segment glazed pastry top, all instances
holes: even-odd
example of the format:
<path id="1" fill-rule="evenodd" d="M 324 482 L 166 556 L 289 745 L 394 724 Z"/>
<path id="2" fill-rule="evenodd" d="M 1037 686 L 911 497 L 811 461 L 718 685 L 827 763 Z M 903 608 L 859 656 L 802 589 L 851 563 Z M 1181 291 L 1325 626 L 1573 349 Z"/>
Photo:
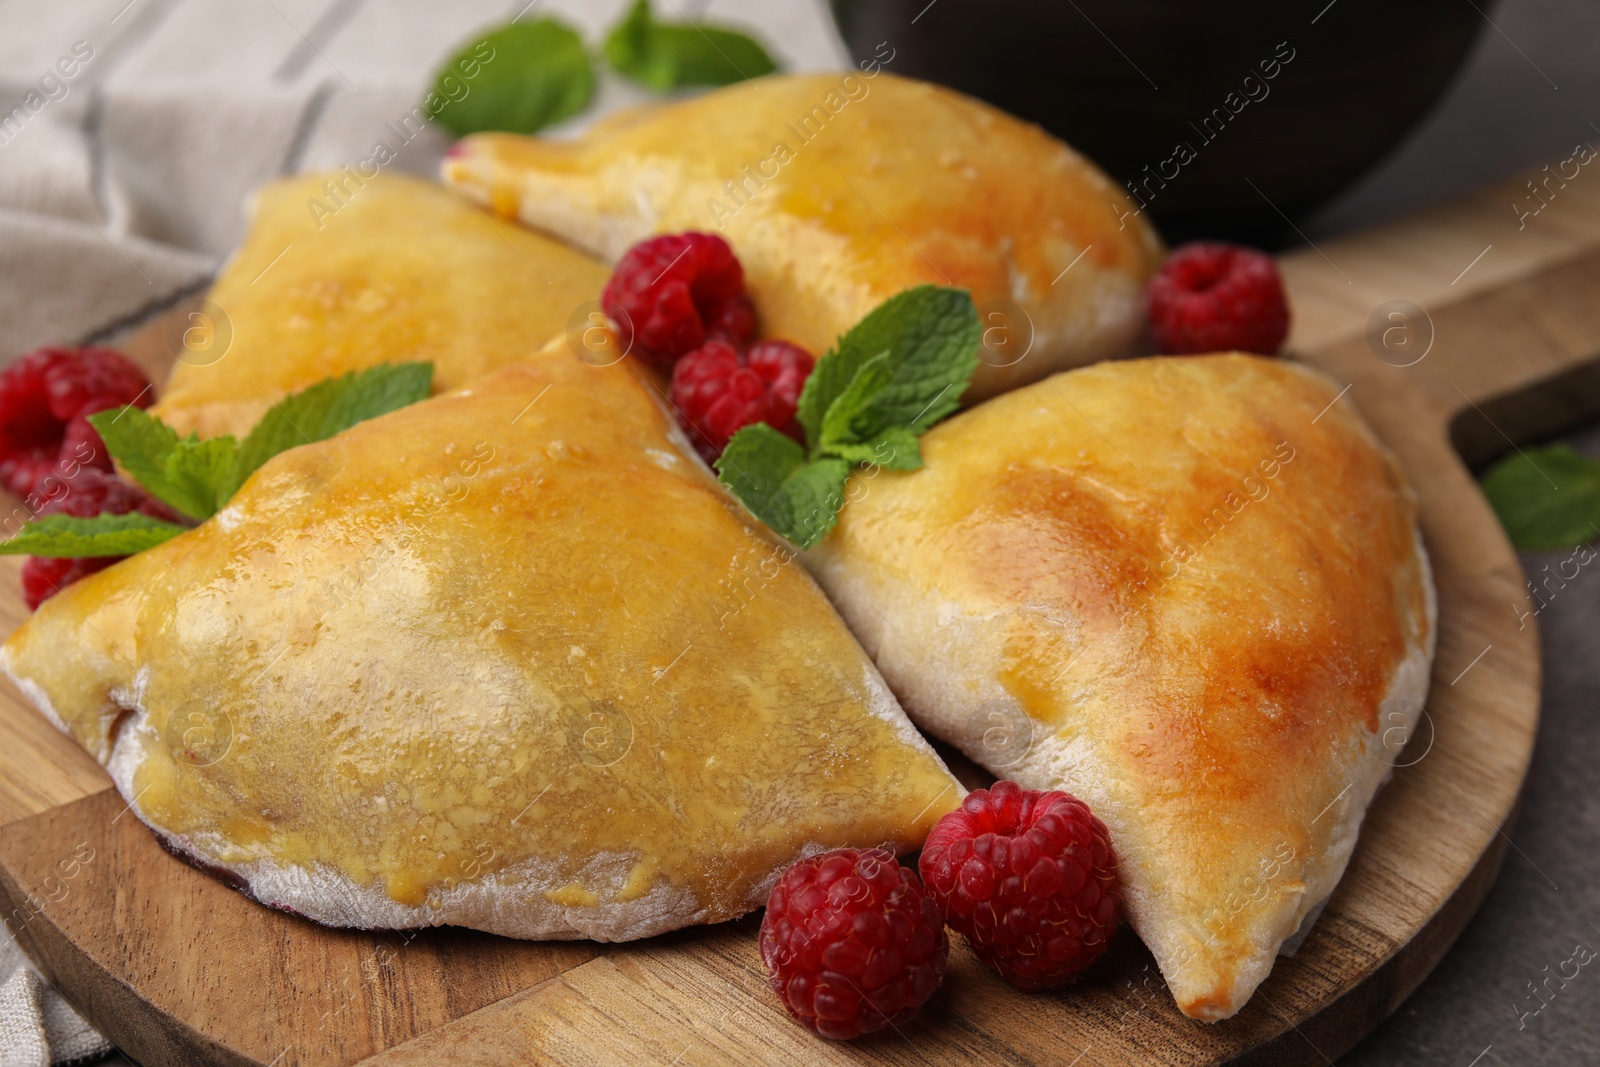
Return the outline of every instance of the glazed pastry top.
<path id="1" fill-rule="evenodd" d="M 350 171 L 285 178 L 257 192 L 248 234 L 191 320 L 186 349 L 175 363 L 154 413 L 184 433 L 244 435 L 283 396 L 331 377 L 384 362 L 432 361 L 436 392 L 457 388 L 512 360 L 527 357 L 561 331 L 581 304 L 596 300 L 609 273 L 602 265 L 566 246 L 484 213 L 451 188 L 405 175 L 384 174 L 365 180 Z"/>
<path id="2" fill-rule="evenodd" d="M 796 341 L 819 355 L 882 300 L 914 285 L 929 283 L 968 288 L 990 327 L 1010 329 L 1009 347 L 997 342 L 967 397 L 978 398 L 1052 370 L 1129 352 L 1140 332 L 1139 288 L 1160 262 L 1161 242 L 1128 198 L 1092 164 L 1041 130 L 951 90 L 886 74 L 835 73 L 763 78 L 697 98 L 613 115 L 577 141 L 555 141 L 504 134 L 479 134 L 463 140 L 442 165 L 446 179 L 498 214 L 519 217 L 612 261 L 645 236 L 687 230 L 715 231 L 728 239 L 743 262 L 765 335 Z"/>
<path id="3" fill-rule="evenodd" d="M 453 886 L 497 875 L 531 877 L 544 903 L 576 909 L 624 903 L 668 886 L 678 901 L 677 923 L 730 918 L 759 904 L 767 876 L 808 848 L 843 845 L 915 847 L 962 791 L 904 716 L 865 655 L 804 570 L 687 457 L 661 407 L 625 366 L 587 366 L 558 341 L 529 361 L 269 461 L 210 522 L 82 581 L 47 602 L 4 646 L 6 669 L 125 785 L 140 816 L 209 863 L 333 870 L 402 904 L 429 907 Z"/>
<path id="4" fill-rule="evenodd" d="M 1118 361 L 1060 375 L 971 409 L 923 437 L 924 470 L 857 475 L 837 529 L 809 560 L 918 723 L 1029 788 L 1064 788 L 1088 801 L 1110 828 L 1121 860 L 1130 914 L 1187 1013 L 1213 1020 L 1236 1012 L 1270 967 L 1274 952 L 1342 874 L 1367 804 L 1421 707 L 1433 645 L 1433 593 L 1410 494 L 1395 463 L 1328 380 L 1291 363 L 1238 355 Z M 1017 748 L 993 749 L 997 726 L 1024 740 Z"/>

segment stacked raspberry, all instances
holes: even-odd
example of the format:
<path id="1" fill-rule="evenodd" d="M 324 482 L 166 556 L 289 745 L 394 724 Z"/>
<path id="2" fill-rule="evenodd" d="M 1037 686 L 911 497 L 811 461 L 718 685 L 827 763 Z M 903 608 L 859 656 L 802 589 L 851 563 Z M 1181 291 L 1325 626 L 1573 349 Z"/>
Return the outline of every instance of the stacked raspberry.
<path id="1" fill-rule="evenodd" d="M 72 349 L 48 347 L 23 355 L 0 371 L 0 483 L 18 498 L 50 493 L 54 480 L 70 481 L 82 467 L 111 471 L 111 461 L 98 434 L 87 421 L 88 415 L 128 404 L 146 407 L 152 402 L 151 385 L 140 369 L 115 351 L 99 348 Z"/>
<path id="2" fill-rule="evenodd" d="M 620 260 L 602 295 L 602 307 L 615 324 L 624 348 L 671 375 L 671 397 L 679 422 L 708 463 L 718 457 L 733 435 L 742 427 L 762 421 L 798 440 L 804 440 L 795 418 L 799 395 L 815 361 L 805 350 L 783 341 L 765 341 L 746 348 L 755 331 L 755 312 L 745 292 L 743 269 L 726 242 L 715 235 L 693 232 L 660 236 L 635 245 Z"/>
<path id="3" fill-rule="evenodd" d="M 1082 802 L 1062 792 L 1026 791 L 1006 780 L 987 790 L 975 790 L 931 831 L 920 858 L 921 879 L 886 852 L 841 849 L 794 864 L 771 890 L 759 942 L 772 987 L 795 1020 L 824 1037 L 847 1039 L 908 1020 L 931 996 L 946 970 L 948 947 L 944 924 L 964 935 L 974 954 L 1019 989 L 1033 991 L 1069 984 L 1105 951 L 1116 928 L 1121 899 L 1116 862 L 1105 827 Z"/>
<path id="4" fill-rule="evenodd" d="M 101 514 L 119 515 L 135 512 L 171 522 L 182 522 L 182 517 L 136 486 L 97 468 L 84 468 L 69 480 L 60 483 L 64 492 L 42 504 L 37 517 L 59 514 L 88 518 Z M 30 610 L 36 609 L 42 601 L 78 579 L 94 573 L 126 557 L 53 558 L 30 556 L 24 564 L 21 578 L 24 597 Z"/>
<path id="5" fill-rule="evenodd" d="M 163 504 L 112 474 L 112 462 L 99 435 L 86 419 L 90 414 L 130 404 L 145 407 L 152 401 L 150 382 L 136 366 L 115 351 L 99 348 L 43 348 L 18 358 L 0 372 L 0 483 L 43 517 L 57 513 L 86 519 L 102 513 L 123 514 L 135 511 L 171 522 L 181 518 Z M 23 593 L 30 609 L 75 580 L 102 569 L 123 557 L 67 558 L 29 557 L 22 570 Z"/>

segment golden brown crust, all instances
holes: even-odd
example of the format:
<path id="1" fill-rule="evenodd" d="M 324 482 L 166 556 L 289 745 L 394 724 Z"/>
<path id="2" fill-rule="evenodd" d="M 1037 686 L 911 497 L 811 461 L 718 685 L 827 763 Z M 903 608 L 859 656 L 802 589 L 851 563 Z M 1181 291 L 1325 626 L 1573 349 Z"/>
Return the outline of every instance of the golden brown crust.
<path id="1" fill-rule="evenodd" d="M 1003 324 L 989 315 L 1019 305 L 1027 315 L 1011 314 L 1009 348 L 994 334 L 994 364 L 1020 356 L 1032 323 L 1032 349 L 1016 363 L 981 366 L 968 397 L 973 400 L 1069 366 L 1131 353 L 1139 341 L 1139 288 L 1160 261 L 1160 241 L 1121 192 L 1096 168 L 1042 130 L 950 90 L 891 76 L 834 73 L 764 79 L 610 120 L 573 143 L 489 133 L 468 138 L 443 165 L 445 177 L 483 204 L 614 260 L 631 244 L 653 234 L 691 229 L 721 232 L 741 256 L 766 335 L 794 340 L 819 354 L 877 304 L 908 287 L 930 282 L 968 288 L 984 313 L 986 327 Z"/>
<path id="2" fill-rule="evenodd" d="M 384 362 L 432 361 L 436 392 L 458 388 L 512 360 L 525 358 L 562 330 L 579 304 L 597 299 L 609 272 L 596 261 L 545 237 L 487 215 L 449 187 L 403 175 L 382 174 L 364 182 L 348 174 L 313 174 L 275 182 L 257 192 L 249 234 L 216 281 L 194 336 L 202 349 L 176 362 L 155 412 L 181 432 L 244 435 L 274 401 L 323 379 Z"/>
<path id="3" fill-rule="evenodd" d="M 1089 800 L 1109 826 L 1123 862 L 1131 919 L 1152 948 L 1185 1012 L 1208 1020 L 1233 1014 L 1267 972 L 1278 946 L 1335 884 L 1391 754 L 1382 744 L 1419 713 L 1433 641 L 1431 587 L 1410 496 L 1397 467 L 1329 382 L 1292 364 L 1236 355 L 1125 361 L 1064 374 L 972 409 L 926 435 L 922 472 L 861 476 L 835 534 L 813 553 L 813 566 L 915 719 L 1001 773 L 1034 787 L 1065 787 Z M 986 749 L 985 734 L 1014 715 L 1034 725 L 1033 748 Z"/>
<path id="4" fill-rule="evenodd" d="M 844 845 L 915 847 L 961 793 L 807 574 L 689 458 L 659 405 L 625 368 L 583 365 L 561 342 L 452 395 L 448 393 L 275 458 L 252 477 L 223 512 L 193 531 L 105 570 L 48 601 L 4 646 L 4 665 L 38 703 L 108 767 L 138 814 L 190 855 L 245 876 L 260 898 L 339 925 L 461 924 L 522 936 L 630 937 L 734 917 L 758 905 L 776 872 L 804 851 Z"/>

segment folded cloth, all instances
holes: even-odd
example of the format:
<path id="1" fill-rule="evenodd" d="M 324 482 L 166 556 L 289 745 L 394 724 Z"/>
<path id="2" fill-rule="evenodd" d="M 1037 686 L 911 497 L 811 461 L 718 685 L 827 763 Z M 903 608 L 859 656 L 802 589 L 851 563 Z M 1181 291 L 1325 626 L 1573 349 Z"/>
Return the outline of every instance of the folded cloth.
<path id="1" fill-rule="evenodd" d="M 0 289 L 0 364 L 37 346 L 113 339 L 203 287 L 242 234 L 249 191 L 282 174 L 358 164 L 386 145 L 383 167 L 433 175 L 450 136 L 417 111 L 439 67 L 476 32 L 514 16 L 560 18 L 596 42 L 628 5 L 575 0 L 459 0 L 446 6 L 419 0 L 241 0 L 225 5 L 199 0 L 83 0 L 73 4 L 29 5 L 26 17 L 0 9 Z M 679 13 L 753 27 L 789 70 L 832 68 L 846 60 L 821 0 L 678 0 Z M 550 134 L 569 135 L 610 110 L 650 98 L 639 86 L 603 71 L 593 106 Z"/>
<path id="2" fill-rule="evenodd" d="M 32 970 L 13 940 L 8 937 L 0 947 L 0 976 L 9 975 L 0 986 L 0 1067 L 43 1067 L 101 1057 L 113 1050 L 111 1044 L 102 1037 L 53 989 Z"/>

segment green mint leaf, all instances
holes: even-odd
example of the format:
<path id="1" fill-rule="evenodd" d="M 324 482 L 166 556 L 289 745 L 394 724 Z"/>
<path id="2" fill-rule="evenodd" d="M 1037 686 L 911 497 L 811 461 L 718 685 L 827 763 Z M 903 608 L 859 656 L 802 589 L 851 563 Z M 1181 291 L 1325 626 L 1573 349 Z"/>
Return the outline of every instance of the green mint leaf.
<path id="1" fill-rule="evenodd" d="M 774 502 L 780 496 L 783 480 L 807 462 L 803 446 L 765 423 L 757 423 L 742 428 L 732 437 L 715 464 L 721 482 L 740 499 L 751 512 L 776 531 L 787 525 Z"/>
<path id="2" fill-rule="evenodd" d="M 837 446 L 861 444 L 862 438 L 855 428 L 856 421 L 871 400 L 892 381 L 891 352 L 883 351 L 862 363 L 849 383 L 828 408 L 824 415 L 820 438 L 811 440 L 813 454 L 834 453 Z"/>
<path id="3" fill-rule="evenodd" d="M 102 438 L 109 452 L 135 480 L 155 493 L 153 486 L 164 480 L 166 459 L 177 447 L 179 440 L 177 433 L 161 421 L 132 406 L 126 406 L 89 415 L 88 420 Z"/>
<path id="4" fill-rule="evenodd" d="M 835 527 L 838 512 L 844 503 L 844 489 L 853 465 L 838 457 L 807 461 L 805 451 L 797 442 L 762 422 L 742 428 L 731 440 L 716 464 L 720 479 L 756 518 L 803 549 L 813 546 Z"/>
<path id="5" fill-rule="evenodd" d="M 381 365 L 320 382 L 288 397 L 274 405 L 239 446 L 237 458 L 220 487 L 219 499 L 224 504 L 254 471 L 276 454 L 303 444 L 326 439 L 358 423 L 427 398 L 431 388 L 433 364 L 426 362 Z"/>
<path id="6" fill-rule="evenodd" d="M 917 434 L 908 427 L 892 426 L 865 443 L 837 443 L 829 449 L 831 454 L 855 464 L 868 464 L 894 470 L 910 471 L 920 469 L 922 461 Z"/>
<path id="7" fill-rule="evenodd" d="M 897 294 L 875 309 L 840 339 L 833 350 L 817 363 L 802 392 L 797 413 L 815 455 L 843 443 L 860 443 L 871 440 L 892 426 L 906 426 L 919 435 L 958 407 L 961 394 L 975 369 L 982 330 L 968 292 L 926 284 Z M 869 396 L 862 389 L 845 396 L 865 364 L 887 351 L 887 381 Z M 846 405 L 836 412 L 831 409 L 843 399 Z"/>
<path id="8" fill-rule="evenodd" d="M 743 33 L 706 23 L 664 22 L 654 19 L 648 0 L 637 0 L 625 16 L 608 35 L 602 48 L 607 61 L 620 73 L 658 92 L 690 85 L 724 86 L 774 72 L 778 65 L 758 42 Z"/>
<path id="9" fill-rule="evenodd" d="M 189 517 L 204 520 L 222 508 L 253 471 L 277 453 L 302 444 L 326 439 L 360 422 L 426 398 L 431 388 L 432 363 L 383 365 L 321 382 L 278 402 L 240 444 L 231 435 L 202 440 L 193 434 L 182 440 L 172 428 L 137 408 L 127 407 L 98 413 L 88 418 L 106 444 L 109 453 L 125 471 L 153 495 Z"/>
<path id="10" fill-rule="evenodd" d="M 237 445 L 231 435 L 201 441 L 194 433 L 182 440 L 173 429 L 142 410 L 131 406 L 96 413 L 88 418 L 105 443 L 109 454 L 137 481 L 154 496 L 191 518 L 208 519 L 227 499 L 219 490 L 234 462 Z"/>
<path id="11" fill-rule="evenodd" d="M 1600 463 L 1577 453 L 1563 443 L 1547 447 L 1522 450 L 1497 463 L 1482 478 L 1481 487 L 1517 549 L 1548 550 L 1572 547 L 1600 537 Z"/>
<path id="12" fill-rule="evenodd" d="M 845 502 L 844 489 L 855 466 L 847 461 L 835 458 L 824 458 L 808 462 L 785 478 L 783 496 L 789 512 L 789 526 L 784 535 L 802 549 L 813 547 L 835 528 L 838 514 Z"/>
<path id="13" fill-rule="evenodd" d="M 168 483 L 180 487 L 202 510 L 195 510 L 173 503 L 174 507 L 196 518 L 208 518 L 226 504 L 231 492 L 226 486 L 230 473 L 235 467 L 239 445 L 231 435 L 201 440 L 192 432 L 189 437 L 179 442 L 167 465 Z"/>
<path id="14" fill-rule="evenodd" d="M 423 103 L 431 118 L 458 136 L 489 130 L 529 134 L 579 113 L 593 97 L 595 81 L 589 54 L 579 33 L 550 17 L 533 20 L 511 22 L 469 43 L 437 72 L 433 89 Z"/>
<path id="15" fill-rule="evenodd" d="M 120 515 L 102 514 L 89 518 L 52 514 L 29 522 L 14 537 L 0 543 L 0 555 L 26 554 L 56 558 L 102 557 L 131 555 L 161 543 L 186 531 L 185 527 L 134 512 Z"/>

